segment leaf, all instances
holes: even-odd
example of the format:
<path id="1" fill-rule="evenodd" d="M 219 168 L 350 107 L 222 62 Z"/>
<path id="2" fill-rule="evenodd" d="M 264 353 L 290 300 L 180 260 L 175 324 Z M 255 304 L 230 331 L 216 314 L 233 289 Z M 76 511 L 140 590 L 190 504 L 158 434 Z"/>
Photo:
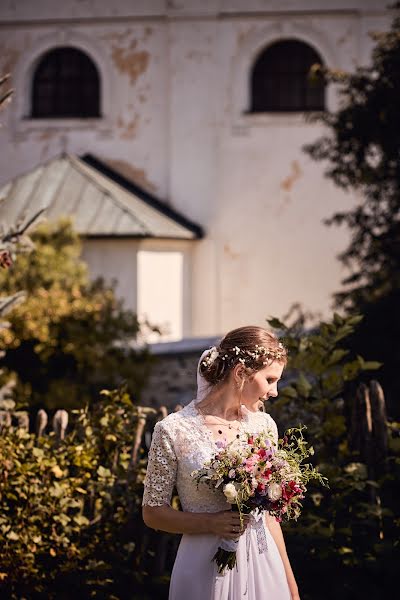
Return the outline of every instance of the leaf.
<path id="1" fill-rule="evenodd" d="M 76 515 L 73 517 L 73 521 L 78 525 L 81 526 L 85 526 L 89 525 L 89 519 L 86 517 L 82 515 Z"/>
<path id="2" fill-rule="evenodd" d="M 66 526 L 70 523 L 71 519 L 68 515 L 64 514 L 61 514 L 53 516 L 53 520 L 60 523 L 65 527 Z"/>
<path id="3" fill-rule="evenodd" d="M 352 554 L 354 552 L 352 548 L 343 546 L 338 549 L 339 554 L 343 555 L 346 554 Z"/>
<path id="4" fill-rule="evenodd" d="M 100 465 L 97 470 L 98 475 L 103 478 L 107 478 L 111 476 L 112 475 L 110 469 L 104 467 Z"/>
<path id="5" fill-rule="evenodd" d="M 363 368 L 363 370 L 376 370 L 382 367 L 384 363 L 376 361 L 364 361 Z"/>
<path id="6" fill-rule="evenodd" d="M 32 452 L 33 456 L 37 457 L 38 458 L 43 458 L 44 454 L 44 451 L 40 448 L 34 447 L 33 449 L 32 447 Z"/>
<path id="7" fill-rule="evenodd" d="M 281 389 L 281 395 L 284 395 L 290 398 L 297 398 L 298 394 L 297 390 L 291 385 L 287 385 Z"/>
<path id="8" fill-rule="evenodd" d="M 62 478 L 64 474 L 63 470 L 57 465 L 54 465 L 51 470 L 52 470 L 52 472 L 56 478 Z"/>
<path id="9" fill-rule="evenodd" d="M 364 316 L 362 315 L 355 315 L 347 319 L 347 321 L 346 321 L 349 325 L 354 326 L 358 325 L 364 318 Z"/>
<path id="10" fill-rule="evenodd" d="M 15 541 L 19 540 L 19 536 L 16 532 L 12 531 L 10 531 L 7 535 L 6 537 L 11 540 Z"/>
<path id="11" fill-rule="evenodd" d="M 331 365 L 335 364 L 339 362 L 346 356 L 349 354 L 349 350 L 339 349 L 335 349 L 332 353 L 329 360 L 329 365 Z"/>
<path id="12" fill-rule="evenodd" d="M 298 391 L 303 397 L 308 398 L 309 395 L 312 388 L 312 384 L 308 381 L 304 374 L 301 372 L 296 382 L 296 386 Z"/>
<path id="13" fill-rule="evenodd" d="M 275 317 L 270 317 L 272 318 L 267 319 L 268 324 L 273 328 L 276 329 L 286 330 L 287 328 L 279 319 Z"/>
<path id="14" fill-rule="evenodd" d="M 333 319 L 334 324 L 338 326 L 342 326 L 344 322 L 344 320 L 338 313 L 334 312 Z"/>

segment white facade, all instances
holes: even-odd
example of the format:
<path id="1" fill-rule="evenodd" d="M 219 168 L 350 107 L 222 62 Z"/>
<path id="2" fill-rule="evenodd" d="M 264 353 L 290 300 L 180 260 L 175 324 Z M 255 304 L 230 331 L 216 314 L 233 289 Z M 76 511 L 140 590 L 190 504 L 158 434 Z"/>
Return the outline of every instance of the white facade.
<path id="1" fill-rule="evenodd" d="M 332 293 L 338 290 L 344 274 L 336 256 L 347 244 L 347 232 L 322 225 L 322 220 L 353 201 L 323 177 L 323 165 L 312 162 L 302 151 L 302 145 L 318 138 L 322 127 L 306 122 L 302 113 L 246 114 L 249 104 L 249 77 L 256 55 L 274 41 L 297 38 L 313 47 L 328 66 L 349 70 L 368 61 L 373 42 L 367 33 L 388 28 L 391 18 L 382 0 L 230 0 L 113 0 L 65 0 L 61 3 L 43 0 L 3 0 L 0 9 L 0 72 L 12 71 L 15 99 L 2 115 L 0 184 L 64 152 L 80 155 L 91 152 L 204 228 L 205 238 L 185 246 L 184 259 L 173 258 L 174 243 L 159 242 L 171 256 L 159 259 L 143 258 L 140 278 L 132 266 L 132 283 L 125 276 L 118 289 L 133 308 L 151 307 L 149 318 L 157 321 L 157 304 L 145 303 L 152 296 L 151 283 L 137 284 L 145 277 L 144 260 L 151 262 L 155 291 L 169 259 L 177 271 L 170 281 L 175 290 L 168 296 L 174 320 L 178 306 L 183 315 L 174 326 L 175 337 L 216 335 L 241 324 L 263 324 L 269 315 L 281 317 L 295 301 L 307 309 L 329 315 Z M 101 118 L 85 120 L 46 120 L 29 118 L 32 75 L 44 52 L 58 46 L 73 46 L 87 52 L 99 69 L 101 80 Z M 118 276 L 112 256 L 104 256 L 98 242 L 84 250 L 93 271 L 110 278 Z M 137 242 L 138 250 L 154 252 L 157 240 Z M 335 89 L 327 89 L 327 108 L 334 108 L 337 102 Z M 179 270 L 186 273 L 182 290 L 173 283 Z M 123 241 L 115 241 L 117 254 L 123 252 Z"/>

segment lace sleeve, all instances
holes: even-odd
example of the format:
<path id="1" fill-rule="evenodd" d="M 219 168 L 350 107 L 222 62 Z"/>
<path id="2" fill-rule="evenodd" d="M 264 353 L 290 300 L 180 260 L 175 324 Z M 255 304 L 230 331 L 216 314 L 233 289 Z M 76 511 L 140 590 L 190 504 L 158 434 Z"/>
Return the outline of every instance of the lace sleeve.
<path id="1" fill-rule="evenodd" d="M 165 504 L 170 504 L 173 490 L 176 481 L 177 461 L 170 435 L 161 422 L 157 422 L 155 426 L 148 458 L 148 462 L 146 475 L 144 483 L 144 491 L 142 504 L 150 506 L 161 506 Z"/>

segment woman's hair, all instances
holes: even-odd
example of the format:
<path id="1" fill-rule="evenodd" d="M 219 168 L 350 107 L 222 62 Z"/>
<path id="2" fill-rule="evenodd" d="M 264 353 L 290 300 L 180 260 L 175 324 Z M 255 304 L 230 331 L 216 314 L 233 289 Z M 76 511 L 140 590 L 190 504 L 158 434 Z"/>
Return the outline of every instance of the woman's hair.
<path id="1" fill-rule="evenodd" d="M 248 375 L 260 370 L 275 361 L 287 364 L 287 350 L 274 334 L 261 327 L 255 326 L 247 326 L 235 329 L 226 334 L 217 347 L 211 348 L 199 365 L 199 371 L 206 381 L 214 385 L 223 381 L 236 364 L 241 363 L 245 368 Z"/>

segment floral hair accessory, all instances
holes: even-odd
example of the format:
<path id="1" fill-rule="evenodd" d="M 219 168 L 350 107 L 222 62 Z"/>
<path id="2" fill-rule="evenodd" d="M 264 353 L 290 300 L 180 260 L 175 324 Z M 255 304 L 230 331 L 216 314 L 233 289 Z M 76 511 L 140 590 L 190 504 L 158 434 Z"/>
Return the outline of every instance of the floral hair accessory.
<path id="1" fill-rule="evenodd" d="M 256 362 L 258 363 L 260 358 L 266 359 L 262 363 L 266 365 L 275 360 L 281 360 L 286 359 L 288 353 L 287 350 L 280 341 L 277 348 L 273 349 L 256 344 L 252 350 L 243 349 L 237 346 L 226 350 L 222 357 L 222 360 L 234 361 L 236 360 L 245 366 L 250 366 Z"/>
<path id="2" fill-rule="evenodd" d="M 219 355 L 219 352 L 215 346 L 213 346 L 210 350 L 210 352 L 208 356 L 202 361 L 202 365 L 206 367 L 207 367 L 211 366 Z"/>
<path id="3" fill-rule="evenodd" d="M 285 360 L 287 356 L 288 352 L 287 350 L 281 342 L 279 342 L 277 348 L 273 349 L 256 344 L 253 349 L 243 349 L 238 346 L 222 350 L 214 346 L 209 350 L 209 354 L 203 360 L 201 364 L 205 367 L 210 367 L 219 356 L 224 361 L 231 366 L 237 361 L 246 367 L 254 367 L 260 364 L 260 359 L 264 359 L 262 361 L 263 365 L 267 365 L 276 360 Z"/>

